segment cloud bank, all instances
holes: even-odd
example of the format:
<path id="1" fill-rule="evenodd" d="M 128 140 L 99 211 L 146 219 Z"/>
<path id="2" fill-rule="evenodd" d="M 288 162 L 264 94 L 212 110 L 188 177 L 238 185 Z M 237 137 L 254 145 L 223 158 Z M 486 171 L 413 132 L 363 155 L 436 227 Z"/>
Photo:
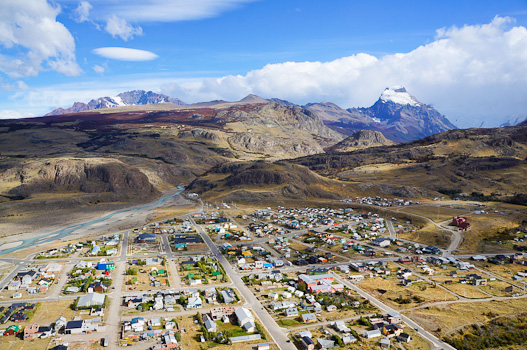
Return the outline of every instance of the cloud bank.
<path id="1" fill-rule="evenodd" d="M 176 84 L 166 84 L 162 86 L 162 92 L 189 102 L 216 99 L 236 100 L 250 93 L 256 94 L 266 98 L 277 97 L 301 104 L 320 101 L 332 101 L 344 107 L 371 106 L 386 86 L 403 85 L 422 102 L 431 104 L 456 124 L 463 127 L 474 126 L 496 126 L 508 120 L 527 115 L 527 28 L 520 26 L 512 27 L 513 19 L 496 17 L 488 24 L 438 29 L 434 41 L 406 53 L 398 53 L 378 58 L 368 54 L 362 53 L 328 62 L 289 62 L 267 65 L 244 75 L 228 76 Z"/>

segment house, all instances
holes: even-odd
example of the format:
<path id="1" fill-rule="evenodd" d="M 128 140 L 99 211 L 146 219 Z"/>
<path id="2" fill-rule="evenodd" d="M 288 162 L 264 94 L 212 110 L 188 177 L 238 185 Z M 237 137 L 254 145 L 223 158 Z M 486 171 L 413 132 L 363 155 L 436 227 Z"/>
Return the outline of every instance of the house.
<path id="1" fill-rule="evenodd" d="M 188 299 L 186 309 L 189 309 L 202 308 L 202 301 L 200 297 L 199 296 L 197 297 L 191 297 Z"/>
<path id="2" fill-rule="evenodd" d="M 315 346 L 315 345 L 311 338 L 306 336 L 302 336 L 304 337 L 301 337 L 301 343 L 302 347 L 306 350 L 314 350 Z"/>
<path id="3" fill-rule="evenodd" d="M 74 321 L 68 321 L 65 326 L 64 333 L 67 334 L 82 334 L 83 332 L 83 327 L 84 321 L 82 320 L 78 320 Z"/>
<path id="4" fill-rule="evenodd" d="M 37 334 L 39 326 L 38 324 L 37 324 L 28 324 L 24 329 L 24 340 L 32 340 L 39 336 Z"/>
<path id="5" fill-rule="evenodd" d="M 301 317 L 303 322 L 306 323 L 316 322 L 317 320 L 315 314 L 311 313 L 305 313 L 307 314 L 302 314 Z"/>
<path id="6" fill-rule="evenodd" d="M 361 281 L 364 280 L 364 276 L 359 274 L 355 275 L 351 275 L 348 277 L 349 281 L 350 279 L 351 281 L 356 283 Z"/>
<path id="7" fill-rule="evenodd" d="M 367 339 L 371 339 L 373 338 L 380 337 L 382 335 L 380 330 L 379 329 L 375 329 L 375 330 L 366 331 L 362 336 Z"/>
<path id="8" fill-rule="evenodd" d="M 248 332 L 255 332 L 256 330 L 256 325 L 254 321 L 254 317 L 248 309 L 241 307 L 236 309 L 235 310 L 234 314 L 235 314 L 238 321 L 238 324 Z"/>
<path id="9" fill-rule="evenodd" d="M 285 315 L 288 317 L 297 317 L 299 315 L 298 310 L 296 307 L 291 307 L 293 308 L 287 308 L 285 311 Z"/>
<path id="10" fill-rule="evenodd" d="M 270 348 L 269 343 L 260 343 L 262 344 L 257 344 L 257 350 L 270 350 Z"/>
<path id="11" fill-rule="evenodd" d="M 319 285 L 317 285 L 310 288 L 310 290 L 313 294 L 324 293 L 333 293 L 337 291 L 342 291 L 344 287 L 342 284 L 331 284 L 329 285 L 323 284 Z"/>
<path id="12" fill-rule="evenodd" d="M 70 286 L 65 289 L 66 294 L 67 293 L 76 293 L 80 292 L 80 288 L 75 286 Z"/>
<path id="13" fill-rule="evenodd" d="M 26 320 L 27 319 L 27 315 L 24 313 L 20 311 L 18 311 L 9 318 L 12 322 L 22 322 Z"/>
<path id="14" fill-rule="evenodd" d="M 332 312 L 337 310 L 337 307 L 334 305 L 329 305 L 328 307 L 327 305 L 327 310 L 328 312 Z"/>
<path id="15" fill-rule="evenodd" d="M 235 298 L 233 294 L 234 292 L 230 290 L 221 290 L 220 293 L 223 299 L 224 303 L 228 304 L 234 302 L 235 300 Z"/>
<path id="16" fill-rule="evenodd" d="M 335 329 L 341 333 L 348 333 L 352 330 L 346 326 L 344 321 L 336 321 L 334 325 Z"/>
<path id="17" fill-rule="evenodd" d="M 140 234 L 136 239 L 136 243 L 153 243 L 156 241 L 156 237 L 155 234 L 147 232 Z"/>
<path id="18" fill-rule="evenodd" d="M 161 319 L 159 318 L 153 318 L 149 321 L 149 325 L 152 327 L 157 327 L 161 326 Z"/>
<path id="19" fill-rule="evenodd" d="M 226 316 L 228 317 L 233 314 L 234 314 L 236 308 L 232 307 L 217 307 L 219 308 L 215 308 L 211 309 L 209 313 L 211 317 L 214 321 L 222 319 Z"/>
<path id="20" fill-rule="evenodd" d="M 102 293 L 107 291 L 108 287 L 104 284 L 100 282 L 97 282 L 90 284 L 88 288 L 88 292 L 93 292 Z"/>
<path id="21" fill-rule="evenodd" d="M 410 342 L 411 338 L 411 336 L 410 335 L 405 333 L 401 333 L 401 334 L 397 336 L 397 340 L 400 342 L 406 342 L 406 343 Z"/>
<path id="22" fill-rule="evenodd" d="M 388 322 L 391 324 L 398 324 L 402 323 L 402 318 L 400 314 L 396 312 L 389 312 L 388 315 Z"/>
<path id="23" fill-rule="evenodd" d="M 54 326 L 54 330 L 57 331 L 61 330 L 66 324 L 67 323 L 67 319 L 65 317 L 61 316 L 55 322 Z"/>
<path id="24" fill-rule="evenodd" d="M 402 328 L 398 326 L 395 324 L 390 324 L 388 325 L 383 325 L 383 327 L 381 329 L 381 333 L 384 335 L 389 338 L 394 337 L 396 337 L 402 333 Z"/>
<path id="25" fill-rule="evenodd" d="M 28 274 L 27 274 L 22 277 L 21 283 L 25 285 L 29 285 L 32 284 L 33 278 Z"/>
<path id="26" fill-rule="evenodd" d="M 105 302 L 105 296 L 101 294 L 97 293 L 89 293 L 79 298 L 77 303 L 77 307 L 86 307 L 99 306 L 103 306 Z"/>
<path id="27" fill-rule="evenodd" d="M 203 322 L 205 329 L 209 332 L 216 332 L 217 330 L 217 326 L 215 322 L 207 315 L 205 314 L 203 317 Z"/>
<path id="28" fill-rule="evenodd" d="M 345 345 L 347 345 L 351 343 L 355 343 L 357 340 L 354 336 L 350 335 L 345 335 L 347 336 L 342 337 L 342 339 Z"/>
<path id="29" fill-rule="evenodd" d="M 335 341 L 326 339 L 318 338 L 317 339 L 317 340 L 319 344 L 322 349 L 327 349 L 335 347 Z"/>
<path id="30" fill-rule="evenodd" d="M 52 335 L 53 331 L 52 327 L 48 326 L 40 326 L 38 329 L 37 333 L 40 338 L 43 338 L 48 337 Z"/>
<path id="31" fill-rule="evenodd" d="M 390 340 L 388 338 L 384 338 L 380 340 L 380 346 L 384 348 L 390 348 Z"/>
<path id="32" fill-rule="evenodd" d="M 95 309 L 91 309 L 90 315 L 93 316 L 102 316 L 100 317 L 104 316 L 104 309 L 102 308 L 93 308 Z"/>
<path id="33" fill-rule="evenodd" d="M 4 336 L 15 335 L 19 332 L 20 328 L 20 326 L 16 325 L 11 325 L 5 330 L 3 334 Z"/>
<path id="34" fill-rule="evenodd" d="M 19 289 L 22 283 L 19 281 L 13 281 L 9 283 L 7 289 L 11 291 Z"/>

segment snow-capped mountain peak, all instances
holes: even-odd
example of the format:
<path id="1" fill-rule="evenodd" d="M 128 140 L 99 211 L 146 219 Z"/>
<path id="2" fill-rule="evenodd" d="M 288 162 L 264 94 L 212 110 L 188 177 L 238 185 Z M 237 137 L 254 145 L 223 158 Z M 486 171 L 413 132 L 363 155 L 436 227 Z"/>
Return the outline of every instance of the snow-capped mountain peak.
<path id="1" fill-rule="evenodd" d="M 417 106 L 422 105 L 416 98 L 409 94 L 403 86 L 398 85 L 386 88 L 381 95 L 380 98 L 382 102 L 391 102 L 402 105 L 406 105 Z"/>

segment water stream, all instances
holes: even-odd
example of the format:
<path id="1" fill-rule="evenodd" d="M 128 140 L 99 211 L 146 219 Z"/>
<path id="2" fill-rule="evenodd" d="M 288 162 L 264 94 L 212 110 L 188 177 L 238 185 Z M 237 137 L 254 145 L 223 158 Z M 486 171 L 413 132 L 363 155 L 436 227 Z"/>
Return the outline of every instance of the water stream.
<path id="1" fill-rule="evenodd" d="M 152 204 L 124 209 L 108 214 L 100 218 L 84 223 L 70 226 L 63 229 L 46 234 L 24 240 L 18 246 L 0 250 L 0 256 L 33 246 L 61 239 L 78 230 L 96 224 L 103 222 L 118 214 L 128 212 L 137 211 L 148 208 L 155 208 L 161 205 L 169 198 L 179 195 L 184 189 L 184 187 L 177 187 L 180 189 L 175 193 L 158 199 L 158 201 Z"/>

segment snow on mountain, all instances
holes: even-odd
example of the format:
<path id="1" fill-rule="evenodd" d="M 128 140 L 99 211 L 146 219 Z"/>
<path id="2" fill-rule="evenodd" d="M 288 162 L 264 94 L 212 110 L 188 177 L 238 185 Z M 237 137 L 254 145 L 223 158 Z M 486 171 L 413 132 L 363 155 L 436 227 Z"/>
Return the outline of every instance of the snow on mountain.
<path id="1" fill-rule="evenodd" d="M 123 106 L 152 104 L 163 103 L 171 103 L 179 105 L 185 105 L 186 103 L 176 98 L 172 98 L 162 94 L 158 94 L 151 91 L 137 90 L 124 92 L 112 97 L 102 97 L 92 100 L 86 104 L 81 102 L 76 102 L 73 106 L 66 109 L 58 108 L 47 114 L 45 116 L 55 115 L 59 115 L 79 112 L 89 110 L 110 108 Z"/>
<path id="2" fill-rule="evenodd" d="M 116 97 L 111 97 L 112 100 L 115 101 L 118 106 L 124 106 L 126 105 L 122 100 L 120 96 L 114 96 Z"/>
<path id="3" fill-rule="evenodd" d="M 384 102 L 392 102 L 397 104 L 404 105 L 419 106 L 420 102 L 416 98 L 409 94 L 403 86 L 393 86 L 385 89 L 379 98 Z"/>

